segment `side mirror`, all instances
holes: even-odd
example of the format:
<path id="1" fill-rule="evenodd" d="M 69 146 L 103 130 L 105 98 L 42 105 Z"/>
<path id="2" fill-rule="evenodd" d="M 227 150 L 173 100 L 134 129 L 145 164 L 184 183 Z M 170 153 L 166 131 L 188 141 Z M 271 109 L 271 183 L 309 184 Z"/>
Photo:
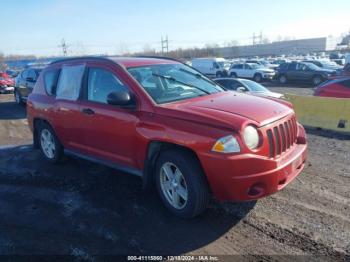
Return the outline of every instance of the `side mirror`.
<path id="1" fill-rule="evenodd" d="M 128 91 L 124 90 L 122 91 L 117 91 L 110 93 L 107 97 L 107 102 L 108 104 L 118 106 L 124 108 L 134 109 L 136 106 L 136 102 L 134 96 Z"/>
<path id="2" fill-rule="evenodd" d="M 236 91 L 241 92 L 246 92 L 246 88 L 241 86 L 237 88 Z"/>
<path id="3" fill-rule="evenodd" d="M 26 80 L 28 82 L 35 82 L 35 80 L 31 77 L 27 77 Z"/>

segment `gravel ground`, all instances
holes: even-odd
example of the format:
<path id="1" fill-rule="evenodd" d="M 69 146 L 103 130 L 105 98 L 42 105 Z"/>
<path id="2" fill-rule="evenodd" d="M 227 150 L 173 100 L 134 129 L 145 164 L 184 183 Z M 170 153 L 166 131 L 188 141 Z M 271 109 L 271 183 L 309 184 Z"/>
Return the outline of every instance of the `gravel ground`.
<path id="1" fill-rule="evenodd" d="M 126 254 L 130 255 L 143 254 L 241 255 L 240 259 L 266 261 L 287 261 L 291 260 L 314 261 L 350 261 L 350 165 L 350 138 L 324 132 L 310 130 L 308 134 L 309 158 L 302 174 L 281 192 L 256 202 L 234 203 L 220 203 L 213 201 L 207 211 L 199 217 L 191 220 L 183 220 L 175 218 L 164 209 L 155 192 L 142 191 L 139 178 L 112 170 L 108 168 L 81 160 L 68 159 L 61 165 L 52 165 L 45 162 L 38 151 L 29 146 L 20 146 L 0 150 L 0 254 L 69 254 L 79 258 L 90 259 L 92 255 Z M 0 96 L 0 145 L 21 144 L 31 144 L 31 136 L 25 121 L 25 110 L 11 101 L 11 96 Z M 283 92 L 309 92 L 310 88 L 297 88 L 273 87 L 272 90 Z"/>

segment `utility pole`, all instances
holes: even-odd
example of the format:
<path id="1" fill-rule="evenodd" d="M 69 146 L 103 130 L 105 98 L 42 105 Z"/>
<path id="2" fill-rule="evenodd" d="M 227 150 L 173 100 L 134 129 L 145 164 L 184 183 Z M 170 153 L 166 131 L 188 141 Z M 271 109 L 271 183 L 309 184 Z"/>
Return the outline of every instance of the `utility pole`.
<path id="1" fill-rule="evenodd" d="M 59 46 L 61 49 L 62 47 L 63 55 L 63 56 L 67 56 L 67 52 L 68 46 L 66 43 L 65 39 L 63 38 L 60 45 Z"/>
<path id="2" fill-rule="evenodd" d="M 256 37 L 254 32 L 253 34 L 253 38 L 252 36 L 253 42 L 253 47 L 255 45 L 255 41 Z"/>
<path id="3" fill-rule="evenodd" d="M 163 35 L 161 38 L 161 44 L 162 54 L 164 54 L 165 50 L 167 54 L 169 51 L 169 42 L 167 34 L 166 36 L 163 40 Z"/>
<path id="4" fill-rule="evenodd" d="M 262 30 L 261 32 L 260 30 L 259 43 L 262 44 L 263 40 Z"/>

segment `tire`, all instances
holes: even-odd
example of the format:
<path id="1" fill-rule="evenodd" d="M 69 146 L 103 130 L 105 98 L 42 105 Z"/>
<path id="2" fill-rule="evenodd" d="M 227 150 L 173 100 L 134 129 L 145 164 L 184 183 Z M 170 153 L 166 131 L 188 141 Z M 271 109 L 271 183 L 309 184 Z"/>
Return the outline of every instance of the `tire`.
<path id="1" fill-rule="evenodd" d="M 17 90 L 15 88 L 14 93 L 15 102 L 19 105 L 24 105 L 24 102 L 21 96 Z"/>
<path id="2" fill-rule="evenodd" d="M 39 147 L 45 159 L 50 162 L 55 164 L 61 161 L 63 157 L 63 147 L 61 143 L 60 143 L 51 126 L 45 123 L 41 123 L 37 125 L 39 126 L 37 131 Z"/>
<path id="3" fill-rule="evenodd" d="M 230 73 L 230 77 L 235 78 L 237 78 L 237 74 L 235 72 L 231 72 L 233 73 Z"/>
<path id="4" fill-rule="evenodd" d="M 260 83 L 262 80 L 263 79 L 261 74 L 259 73 L 258 73 L 254 75 L 253 80 L 258 83 Z"/>
<path id="5" fill-rule="evenodd" d="M 208 184 L 199 162 L 191 153 L 183 150 L 178 150 L 168 150 L 161 152 L 156 164 L 156 186 L 160 197 L 167 209 L 175 215 L 182 218 L 192 218 L 202 213 L 207 207 L 211 196 Z M 168 178 L 172 176 L 172 180 Z M 169 170 L 166 173 L 165 170 Z M 181 173 L 175 171 L 177 170 Z"/>
<path id="6" fill-rule="evenodd" d="M 319 84 L 323 82 L 323 80 L 322 76 L 318 75 L 316 75 L 312 78 L 312 82 L 314 86 L 318 86 Z"/>
<path id="7" fill-rule="evenodd" d="M 282 84 L 286 84 L 287 82 L 288 81 L 286 76 L 284 75 L 280 75 L 278 78 L 279 82 Z"/>
<path id="8" fill-rule="evenodd" d="M 223 77 L 223 73 L 221 72 L 217 72 L 216 75 L 217 78 L 219 78 Z"/>

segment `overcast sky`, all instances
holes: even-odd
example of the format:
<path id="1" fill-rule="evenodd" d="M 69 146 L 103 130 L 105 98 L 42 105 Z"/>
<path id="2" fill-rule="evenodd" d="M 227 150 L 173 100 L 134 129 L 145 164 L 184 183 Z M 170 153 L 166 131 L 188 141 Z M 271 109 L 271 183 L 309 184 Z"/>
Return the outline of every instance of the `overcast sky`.
<path id="1" fill-rule="evenodd" d="M 0 52 L 7 54 L 61 55 L 63 51 L 58 47 L 64 37 L 69 46 L 68 50 L 72 55 L 91 54 L 116 54 L 124 52 L 130 52 L 141 51 L 146 48 L 160 49 L 160 37 L 168 34 L 170 49 L 181 47 L 201 47 L 207 44 L 217 43 L 221 45 L 236 40 L 240 44 L 251 44 L 253 33 L 259 34 L 261 30 L 263 35 L 271 40 L 275 40 L 279 37 L 307 38 L 332 35 L 337 36 L 350 30 L 350 0 L 334 0 L 330 1 L 316 0 L 210 0 L 128 0 L 13 0 L 0 2 L 0 11 L 2 23 L 0 33 Z"/>

